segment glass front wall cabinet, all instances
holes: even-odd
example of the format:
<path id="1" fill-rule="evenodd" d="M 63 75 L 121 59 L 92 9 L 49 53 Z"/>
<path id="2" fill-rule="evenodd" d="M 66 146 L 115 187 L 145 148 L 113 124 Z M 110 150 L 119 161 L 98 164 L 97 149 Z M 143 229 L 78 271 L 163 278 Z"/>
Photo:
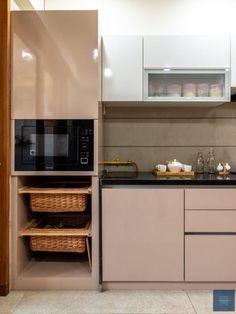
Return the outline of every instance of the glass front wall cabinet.
<path id="1" fill-rule="evenodd" d="M 179 101 L 183 102 L 187 101 L 204 102 L 225 102 L 230 101 L 230 69 L 221 69 L 203 70 L 189 69 L 183 70 L 166 68 L 164 69 L 144 69 L 144 101 L 165 101 L 172 102 Z"/>

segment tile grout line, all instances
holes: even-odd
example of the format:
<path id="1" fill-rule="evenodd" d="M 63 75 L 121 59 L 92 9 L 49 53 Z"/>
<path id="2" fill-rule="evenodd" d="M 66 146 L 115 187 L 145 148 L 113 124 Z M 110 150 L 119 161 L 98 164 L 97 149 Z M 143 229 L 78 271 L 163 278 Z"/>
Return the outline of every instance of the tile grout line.
<path id="1" fill-rule="evenodd" d="M 197 314 L 197 312 L 193 304 L 189 295 L 187 291 L 185 291 L 190 302 L 195 313 L 196 314 Z"/>
<path id="2" fill-rule="evenodd" d="M 13 314 L 15 313 L 15 310 L 17 310 L 17 308 L 20 302 L 21 302 L 25 295 L 25 292 L 23 292 L 22 296 L 15 305 L 13 309 L 8 313 Z"/>

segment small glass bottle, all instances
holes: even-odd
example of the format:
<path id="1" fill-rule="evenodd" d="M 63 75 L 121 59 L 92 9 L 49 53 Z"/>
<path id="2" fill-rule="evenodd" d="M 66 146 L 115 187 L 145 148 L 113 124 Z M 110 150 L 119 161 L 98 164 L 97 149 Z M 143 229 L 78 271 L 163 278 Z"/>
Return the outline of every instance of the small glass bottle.
<path id="1" fill-rule="evenodd" d="M 213 174 L 216 172 L 216 162 L 214 153 L 214 149 L 212 148 L 210 148 L 210 150 L 208 154 L 207 163 L 207 167 L 208 173 Z"/>
<path id="2" fill-rule="evenodd" d="M 196 166 L 196 173 L 200 173 L 198 174 L 204 173 L 204 159 L 201 151 L 199 151 L 197 155 Z"/>

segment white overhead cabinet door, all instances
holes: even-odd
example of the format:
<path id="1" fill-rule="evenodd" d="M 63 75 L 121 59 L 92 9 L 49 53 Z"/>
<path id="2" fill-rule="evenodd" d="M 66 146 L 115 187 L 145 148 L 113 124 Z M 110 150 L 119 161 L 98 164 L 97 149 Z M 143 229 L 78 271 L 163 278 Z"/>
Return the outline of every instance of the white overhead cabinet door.
<path id="1" fill-rule="evenodd" d="M 142 36 L 116 36 L 103 36 L 103 73 L 102 78 L 103 90 L 102 97 L 103 101 L 142 101 Z"/>
<path id="2" fill-rule="evenodd" d="M 236 35 L 233 35 L 231 38 L 231 86 L 235 88 L 234 91 L 235 93 L 236 91 Z"/>
<path id="3" fill-rule="evenodd" d="M 164 68 L 168 67 L 175 68 L 200 68 L 205 69 L 216 68 L 220 69 L 230 67 L 230 36 L 195 36 L 197 35 L 189 36 L 175 35 L 173 36 L 144 36 L 144 68 Z"/>

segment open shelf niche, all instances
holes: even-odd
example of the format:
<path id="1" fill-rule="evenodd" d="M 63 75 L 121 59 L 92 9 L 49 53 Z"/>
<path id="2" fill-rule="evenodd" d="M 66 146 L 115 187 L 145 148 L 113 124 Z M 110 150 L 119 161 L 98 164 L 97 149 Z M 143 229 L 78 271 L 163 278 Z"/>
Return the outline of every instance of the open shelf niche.
<path id="1" fill-rule="evenodd" d="M 12 289 L 97 289 L 98 281 L 98 211 L 98 178 L 88 176 L 84 177 L 50 176 L 20 176 L 11 178 L 11 283 Z M 68 186 L 71 194 L 76 193 L 76 187 L 78 183 L 88 187 L 87 195 L 88 199 L 85 211 L 81 212 L 50 213 L 44 212 L 32 211 L 30 207 L 30 193 L 39 193 L 44 189 L 53 193 L 68 193 Z M 67 252 L 33 251 L 30 246 L 30 237 L 39 236 L 54 236 L 61 235 L 66 237 L 75 236 L 82 236 L 86 241 L 86 249 L 83 253 Z M 77 218 L 90 216 L 90 225 L 86 224 L 86 228 L 76 229 L 47 230 L 38 228 L 38 223 L 48 217 L 68 217 L 73 221 Z"/>

